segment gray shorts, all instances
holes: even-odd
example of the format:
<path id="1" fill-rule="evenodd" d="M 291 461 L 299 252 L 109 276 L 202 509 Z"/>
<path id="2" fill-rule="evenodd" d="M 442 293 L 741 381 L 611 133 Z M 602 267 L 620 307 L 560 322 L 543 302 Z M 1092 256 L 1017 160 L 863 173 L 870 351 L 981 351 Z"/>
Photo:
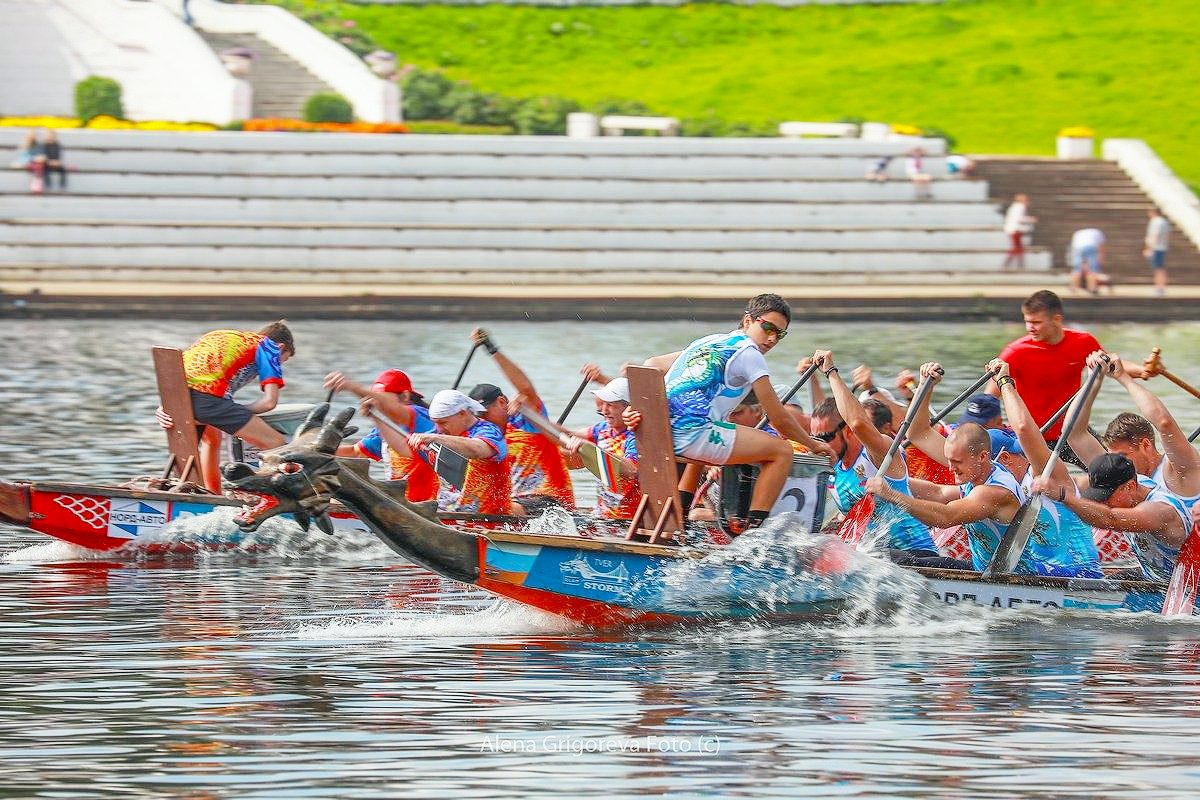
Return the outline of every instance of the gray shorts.
<path id="1" fill-rule="evenodd" d="M 190 393 L 193 407 L 193 413 L 197 423 L 214 427 L 232 435 L 243 428 L 253 416 L 249 409 L 228 398 L 216 396 L 191 389 Z"/>

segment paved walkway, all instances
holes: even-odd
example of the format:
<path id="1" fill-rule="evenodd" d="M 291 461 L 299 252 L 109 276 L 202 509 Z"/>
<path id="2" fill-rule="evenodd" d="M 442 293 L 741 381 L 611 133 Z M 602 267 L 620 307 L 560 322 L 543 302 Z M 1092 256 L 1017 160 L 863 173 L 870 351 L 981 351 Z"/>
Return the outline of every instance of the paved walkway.
<path id="1" fill-rule="evenodd" d="M 0 110 L 9 115 L 30 115 L 34 114 L 73 115 L 73 89 L 75 80 L 63 38 L 47 14 L 49 4 L 43 0 L 0 0 Z"/>

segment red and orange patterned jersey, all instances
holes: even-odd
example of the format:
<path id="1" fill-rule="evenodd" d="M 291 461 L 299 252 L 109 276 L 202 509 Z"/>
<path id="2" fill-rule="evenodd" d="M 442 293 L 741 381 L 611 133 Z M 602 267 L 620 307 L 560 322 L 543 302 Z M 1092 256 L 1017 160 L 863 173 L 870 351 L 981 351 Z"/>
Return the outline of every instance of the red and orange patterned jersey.
<path id="1" fill-rule="evenodd" d="M 594 516 L 609 519 L 631 519 L 636 513 L 642 494 L 637 477 L 633 476 L 621 476 L 618 480 L 619 493 L 610 491 L 602 484 L 598 489 Z M 622 458 L 626 458 L 636 463 L 639 459 L 635 435 L 633 430 L 615 431 L 604 421 L 589 428 L 588 437 L 602 450 Z"/>
<path id="2" fill-rule="evenodd" d="M 514 415 L 510 420 L 505 432 L 511 466 L 512 493 L 514 497 L 541 495 L 552 497 L 569 510 L 575 510 L 574 492 L 570 475 L 563 456 L 556 443 L 542 433 L 515 426 L 525 420 L 519 415 Z"/>
<path id="3" fill-rule="evenodd" d="M 470 459 L 468 465 L 462 493 L 451 510 L 455 511 L 484 514 L 509 514 L 512 506 L 511 464 L 507 454 L 507 448 L 502 434 L 497 426 L 485 420 L 478 420 L 463 436 L 469 438 L 477 438 L 487 442 L 495 451 L 495 456 L 485 459 Z"/>
<path id="4" fill-rule="evenodd" d="M 275 342 L 258 333 L 233 330 L 218 330 L 207 333 L 182 352 L 188 387 L 197 391 L 221 397 L 230 395 L 246 383 L 253 373 L 257 375 L 262 386 L 272 383 L 283 385 L 282 370 L 279 347 Z"/>
<path id="5" fill-rule="evenodd" d="M 439 492 L 439 481 L 436 473 L 422 457 L 416 455 L 402 456 L 389 446 L 386 451 L 392 479 L 406 479 L 405 499 L 413 503 L 436 500 Z"/>

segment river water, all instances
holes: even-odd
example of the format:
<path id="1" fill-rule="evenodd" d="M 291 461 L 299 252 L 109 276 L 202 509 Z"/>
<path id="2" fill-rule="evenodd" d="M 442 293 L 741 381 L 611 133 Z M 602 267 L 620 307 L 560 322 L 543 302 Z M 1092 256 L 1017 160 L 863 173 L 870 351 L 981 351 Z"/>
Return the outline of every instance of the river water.
<path id="1" fill-rule="evenodd" d="M 6 795 L 26 797 L 629 797 L 1194 797 L 1200 788 L 1195 736 L 1200 734 L 1200 625 L 1147 616 L 980 611 L 915 603 L 897 618 L 867 625 L 721 624 L 698 628 L 597 634 L 452 584 L 402 562 L 368 536 L 335 540 L 279 523 L 268 546 L 161 560 L 136 551 L 101 557 L 24 530 L 0 527 L 0 751 Z M 113 481 L 156 470 L 163 434 L 155 426 L 150 344 L 185 345 L 206 329 L 239 322 L 0 322 L 0 476 Z M 429 393 L 450 381 L 466 352 L 468 326 L 431 319 L 421 323 L 296 323 L 299 356 L 287 365 L 285 401 L 312 402 L 324 372 L 340 368 L 366 381 L 384 367 L 401 366 Z M 949 369 L 934 405 L 964 388 L 1019 326 L 872 324 L 832 331 L 798 323 L 769 360 L 787 383 L 796 358 L 818 345 L 833 347 L 844 367 L 869 362 L 883 375 L 934 357 Z M 579 364 L 593 359 L 606 368 L 676 348 L 714 327 L 666 320 L 658 324 L 496 323 L 490 326 L 503 349 L 527 369 L 555 415 L 574 391 Z M 1105 345 L 1136 361 L 1160 344 L 1167 365 L 1187 381 L 1200 384 L 1200 325 L 1093 327 Z M 1200 423 L 1200 405 L 1159 378 L 1153 382 L 1188 431 Z M 1096 406 L 1099 424 L 1129 404 L 1111 381 Z M 465 382 L 500 379 L 480 354 Z M 903 578 L 881 563 L 871 577 L 881 586 Z M 584 399 L 569 421 L 588 425 L 595 417 Z"/>

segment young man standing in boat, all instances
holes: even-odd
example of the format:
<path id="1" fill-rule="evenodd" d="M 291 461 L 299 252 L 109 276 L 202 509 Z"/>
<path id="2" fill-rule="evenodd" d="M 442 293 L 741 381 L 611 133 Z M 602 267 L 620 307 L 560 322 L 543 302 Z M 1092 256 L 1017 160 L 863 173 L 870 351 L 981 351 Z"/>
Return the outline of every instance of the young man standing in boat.
<path id="1" fill-rule="evenodd" d="M 863 484 L 868 477 L 874 476 L 892 444 L 894 436 L 884 432 L 891 429 L 893 414 L 885 403 L 868 401 L 879 412 L 873 415 L 842 379 L 830 350 L 817 350 L 813 356 L 814 362 L 829 381 L 834 408 L 830 409 L 828 400 L 815 412 L 812 424 L 815 438 L 828 443 L 838 457 L 834 464 L 834 492 L 839 509 L 845 513 L 865 495 Z M 895 560 L 905 561 L 940 557 L 927 526 L 889 502 L 879 503 L 871 521 L 884 526 L 880 533 Z M 905 458 L 901 455 L 893 459 L 882 480 L 895 491 L 910 496 Z"/>
<path id="2" fill-rule="evenodd" d="M 649 358 L 645 364 L 665 372 L 666 396 L 675 454 L 707 464 L 760 464 L 760 473 L 754 489 L 747 522 L 749 527 L 760 527 L 776 501 L 791 469 L 793 449 L 786 441 L 758 429 L 732 424 L 724 418 L 753 389 L 771 425 L 789 440 L 798 442 L 814 453 L 834 458 L 830 445 L 817 440 L 797 425 L 774 391 L 764 356 L 787 335 L 791 307 L 777 294 L 760 294 L 750 299 L 737 330 L 696 339 L 682 351 Z M 689 463 L 679 483 L 683 508 L 689 508 L 699 480 L 700 466 Z M 635 429 L 642 416 L 632 407 L 626 411 L 625 423 Z"/>
<path id="3" fill-rule="evenodd" d="M 1025 300 L 1022 309 L 1027 335 L 1011 342 L 1000 352 L 999 358 L 1008 364 L 1010 375 L 1036 423 L 1042 426 L 1080 390 L 1084 363 L 1089 354 L 1100 349 L 1100 344 L 1091 333 L 1064 327 L 1062 302 L 1056 294 L 1048 290 L 1039 290 Z M 1059 420 L 1046 433 L 1047 442 L 1052 448 L 1061 434 L 1062 424 Z M 1066 447 L 1061 453 L 1062 459 L 1082 467 L 1086 462 L 1080 460 Z M 1125 364 L 1126 369 L 1132 377 L 1141 378 L 1144 374 L 1141 365 Z M 999 397 L 999 390 L 993 382 L 985 391 Z"/>
<path id="4" fill-rule="evenodd" d="M 447 510 L 481 514 L 523 514 L 522 507 L 512 502 L 511 478 L 504 435 L 498 426 L 478 416 L 484 412 L 483 405 L 457 390 L 446 389 L 436 393 L 429 404 L 429 415 L 436 427 L 436 432 L 412 433 L 406 441 L 410 449 L 417 449 L 429 444 L 445 446 L 470 460 L 461 494 Z"/>
<path id="5" fill-rule="evenodd" d="M 275 409 L 283 383 L 282 365 L 295 354 L 294 338 L 285 321 L 279 320 L 256 332 L 233 330 L 218 330 L 207 333 L 183 351 L 183 364 L 196 422 L 205 427 L 200 436 L 199 447 L 201 475 L 210 491 L 219 492 L 221 483 L 219 469 L 221 432 L 229 433 L 263 450 L 283 445 L 288 439 L 256 415 Z M 232 400 L 233 394 L 256 378 L 263 396 L 247 406 Z M 174 426 L 171 419 L 160 406 L 155 413 L 161 426 L 168 429 Z"/>
<path id="6" fill-rule="evenodd" d="M 534 427 L 500 388 L 492 384 L 482 383 L 471 389 L 469 396 L 484 406 L 483 418 L 503 429 L 510 458 L 513 499 L 530 514 L 538 513 L 551 505 L 558 505 L 573 511 L 575 507 L 574 491 L 569 471 L 558 443 Z M 485 348 L 521 398 L 543 416 L 547 416 L 546 406 L 527 374 L 496 346 L 485 329 L 475 328 L 470 335 L 474 343 Z"/>
<path id="7" fill-rule="evenodd" d="M 360 408 L 365 413 L 382 414 L 409 433 L 435 432 L 435 428 L 422 395 L 414 390 L 409 376 L 400 369 L 388 369 L 381 373 L 369 387 L 351 381 L 341 372 L 329 373 L 324 380 L 324 388 L 333 391 L 349 391 L 361 399 Z M 357 443 L 341 445 L 336 454 L 345 457 L 363 457 L 388 463 L 391 480 L 406 480 L 405 498 L 412 503 L 436 500 L 439 492 L 438 476 L 428 462 L 409 449 L 406 436 L 385 425 L 375 427 Z"/>
<path id="8" fill-rule="evenodd" d="M 962 423 L 944 438 L 929 426 L 928 392 L 915 413 L 908 435 L 922 450 L 949 466 L 959 485 L 948 486 L 910 479 L 911 498 L 897 491 L 877 476 L 867 480 L 866 490 L 896 504 L 930 527 L 946 528 L 961 525 L 967 530 L 974 568 L 981 570 L 989 564 L 1005 532 L 1026 499 L 1025 491 L 1011 471 L 995 460 L 992 436 L 989 431 L 976 423 Z M 1016 574 L 1073 575 L 1085 574 L 1089 567 L 1079 563 L 1064 542 L 1043 525 L 1038 535 L 1032 536 L 1015 570 Z M 932 362 L 921 366 L 922 379 L 941 380 L 942 366 Z"/>

